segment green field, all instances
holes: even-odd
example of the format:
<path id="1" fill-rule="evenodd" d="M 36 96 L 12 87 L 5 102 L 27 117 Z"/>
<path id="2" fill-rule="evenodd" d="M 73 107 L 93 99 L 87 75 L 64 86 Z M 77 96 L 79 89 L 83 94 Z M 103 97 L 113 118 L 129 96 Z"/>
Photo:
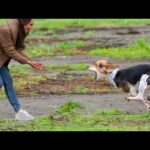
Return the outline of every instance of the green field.
<path id="1" fill-rule="evenodd" d="M 121 25 L 122 26 L 127 25 L 131 26 L 129 25 L 149 25 L 150 23 L 150 19 L 60 19 L 62 18 L 58 19 L 36 19 L 35 17 L 35 25 L 33 26 L 38 27 L 46 27 L 50 29 L 55 28 L 63 28 L 67 26 L 83 26 L 87 27 L 100 26 L 117 26 L 115 25 L 119 26 Z M 3 23 L 7 21 L 9 19 L 0 19 L 0 23 Z"/>
<path id="2" fill-rule="evenodd" d="M 83 106 L 79 103 L 72 102 L 70 101 L 59 107 L 57 111 L 53 114 L 41 117 L 36 118 L 35 120 L 26 122 L 24 121 L 17 121 L 13 119 L 0 119 L 0 131 L 149 131 L 150 129 L 150 120 L 149 122 L 150 117 L 149 112 L 140 114 L 130 114 L 125 112 L 121 110 L 115 109 L 110 110 L 102 109 L 98 111 L 97 111 L 93 114 L 85 116 L 75 112 L 76 109 L 84 109 L 84 106 Z"/>

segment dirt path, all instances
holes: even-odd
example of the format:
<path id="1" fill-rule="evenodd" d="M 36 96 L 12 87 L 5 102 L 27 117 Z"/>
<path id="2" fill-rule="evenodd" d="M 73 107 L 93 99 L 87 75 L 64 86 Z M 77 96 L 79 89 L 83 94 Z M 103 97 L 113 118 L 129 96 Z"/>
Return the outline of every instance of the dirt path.
<path id="1" fill-rule="evenodd" d="M 147 111 L 146 110 L 144 106 L 141 102 L 137 101 L 131 101 L 129 102 L 126 100 L 124 98 L 126 94 L 105 94 L 103 95 L 50 95 L 38 97 L 30 97 L 20 98 L 20 102 L 21 102 L 23 108 L 27 109 L 30 113 L 37 117 L 54 113 L 60 105 L 62 105 L 66 102 L 72 101 L 76 102 L 80 102 L 86 108 L 76 110 L 76 111 L 86 115 L 94 113 L 96 110 L 101 109 L 120 109 L 129 112 L 139 113 Z M 0 100 L 0 118 L 13 118 L 14 116 L 14 112 L 11 106 L 10 105 L 8 100 Z"/>

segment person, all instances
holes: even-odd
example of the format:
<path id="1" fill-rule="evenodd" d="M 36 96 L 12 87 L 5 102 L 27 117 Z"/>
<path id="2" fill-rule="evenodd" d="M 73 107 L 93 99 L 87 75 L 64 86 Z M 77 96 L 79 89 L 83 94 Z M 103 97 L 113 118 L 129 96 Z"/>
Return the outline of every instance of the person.
<path id="1" fill-rule="evenodd" d="M 8 99 L 13 108 L 15 112 L 15 119 L 20 120 L 30 120 L 35 118 L 25 110 L 21 108 L 21 105 L 16 94 L 16 92 L 13 85 L 13 80 L 10 74 L 8 67 L 8 65 L 11 59 L 13 59 L 17 61 L 22 64 L 27 64 L 34 68 L 38 70 L 44 70 L 44 66 L 40 63 L 36 61 L 34 61 L 26 55 L 23 51 L 25 48 L 25 46 L 24 41 L 27 36 L 32 28 L 34 22 L 33 19 L 10 19 L 7 23 L 3 24 L 0 25 L 0 87 L 4 86 L 4 89 Z"/>

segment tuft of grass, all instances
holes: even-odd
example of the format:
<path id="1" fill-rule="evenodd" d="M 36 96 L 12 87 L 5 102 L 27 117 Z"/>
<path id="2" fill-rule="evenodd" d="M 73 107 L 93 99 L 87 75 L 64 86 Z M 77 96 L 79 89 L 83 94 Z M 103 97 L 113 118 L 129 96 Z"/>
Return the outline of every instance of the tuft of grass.
<path id="1" fill-rule="evenodd" d="M 16 65 L 18 66 L 14 65 L 11 65 L 9 68 L 9 69 L 11 73 L 11 74 L 15 76 L 15 75 L 18 76 L 22 76 L 23 74 L 23 76 L 28 74 L 30 70 L 30 67 L 26 65 Z"/>
<path id="2" fill-rule="evenodd" d="M 86 64 L 65 64 L 61 65 L 46 65 L 46 68 L 50 70 L 54 70 L 67 71 L 83 71 L 87 70 L 88 65 Z"/>
<path id="3" fill-rule="evenodd" d="M 65 49 L 69 49 L 74 48 L 83 47 L 84 46 L 84 42 L 82 41 L 70 41 L 68 42 L 61 42 L 58 46 L 58 48 Z"/>
<path id="4" fill-rule="evenodd" d="M 96 115 L 122 115 L 126 113 L 122 110 L 120 109 L 119 109 L 101 109 L 97 111 L 93 114 Z"/>
<path id="5" fill-rule="evenodd" d="M 75 93 L 77 93 L 84 94 L 89 92 L 89 89 L 85 87 L 80 85 L 81 86 L 77 86 L 73 91 Z"/>
<path id="6" fill-rule="evenodd" d="M 71 41 L 67 42 L 62 42 L 47 44 L 49 43 L 41 43 L 41 42 L 34 45 L 27 45 L 26 52 L 27 55 L 34 58 L 45 57 L 57 55 L 61 55 L 70 56 L 75 55 L 78 51 L 75 49 L 82 47 L 83 47 L 85 42 L 83 41 Z"/>
<path id="7" fill-rule="evenodd" d="M 31 46 L 27 46 L 26 54 L 30 57 L 35 58 L 46 57 L 54 55 L 53 51 L 50 44 L 41 43 L 36 45 Z"/>
<path id="8" fill-rule="evenodd" d="M 58 108 L 57 112 L 62 113 L 60 114 L 65 113 L 71 112 L 73 109 L 81 108 L 80 109 L 84 107 L 80 104 L 82 103 L 77 102 L 69 101 L 71 102 L 67 102 Z"/>
<path id="9" fill-rule="evenodd" d="M 4 88 L 3 86 L 0 90 L 0 99 L 2 99 L 6 98 L 6 94 L 5 93 Z"/>

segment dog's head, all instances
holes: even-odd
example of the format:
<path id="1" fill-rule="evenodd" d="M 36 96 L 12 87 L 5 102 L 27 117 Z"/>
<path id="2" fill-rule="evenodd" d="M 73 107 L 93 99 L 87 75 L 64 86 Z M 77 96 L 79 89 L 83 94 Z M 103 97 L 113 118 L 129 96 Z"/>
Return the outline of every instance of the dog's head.
<path id="1" fill-rule="evenodd" d="M 119 65 L 115 64 L 111 64 L 107 62 L 109 61 L 105 60 L 98 60 L 95 64 L 90 66 L 88 69 L 92 71 L 94 71 L 96 76 L 95 75 L 95 80 L 97 80 L 103 77 L 104 77 L 110 72 L 114 69 L 118 68 Z"/>

